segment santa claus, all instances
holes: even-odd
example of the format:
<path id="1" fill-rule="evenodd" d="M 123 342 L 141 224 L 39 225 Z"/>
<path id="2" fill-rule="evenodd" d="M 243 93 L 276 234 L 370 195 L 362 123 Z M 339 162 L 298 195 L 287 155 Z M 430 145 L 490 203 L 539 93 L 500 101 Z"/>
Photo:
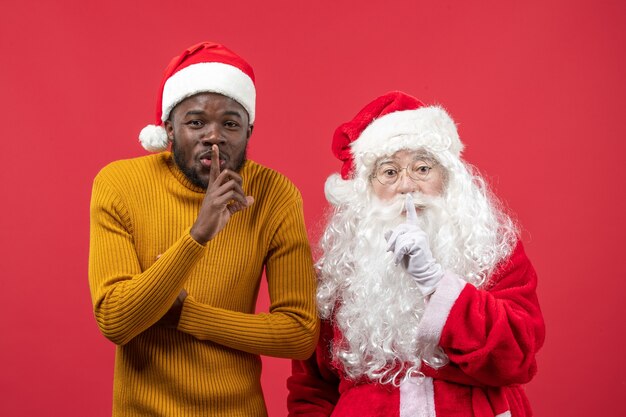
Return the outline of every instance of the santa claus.
<path id="1" fill-rule="evenodd" d="M 460 158 L 463 147 L 452 119 L 442 107 L 428 106 L 402 92 L 391 92 L 375 99 L 335 132 L 332 151 L 343 163 L 341 173 L 330 176 L 324 191 L 334 210 L 321 241 L 322 255 L 318 262 L 319 281 L 317 293 L 318 310 L 322 320 L 322 331 L 316 352 L 308 361 L 294 361 L 292 375 L 289 379 L 289 416 L 444 416 L 532 416 L 532 412 L 522 386 L 536 374 L 535 354 L 544 341 L 544 325 L 536 294 L 536 275 L 519 240 L 519 230 L 477 172 Z"/>

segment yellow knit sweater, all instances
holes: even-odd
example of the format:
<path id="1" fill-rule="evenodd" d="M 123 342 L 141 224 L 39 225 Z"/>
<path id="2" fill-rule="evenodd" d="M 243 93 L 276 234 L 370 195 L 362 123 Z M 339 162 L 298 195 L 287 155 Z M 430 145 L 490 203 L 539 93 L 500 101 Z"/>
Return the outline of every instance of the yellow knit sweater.
<path id="1" fill-rule="evenodd" d="M 95 317 L 103 334 L 117 345 L 114 382 L 113 416 L 266 416 L 260 381 L 261 364 L 259 355 L 306 359 L 315 348 L 319 328 L 315 306 L 315 276 L 302 211 L 302 202 L 299 192 L 285 177 L 249 160 L 241 171 L 245 193 L 254 197 L 254 205 L 232 216 L 225 229 L 203 247 L 188 235 L 204 196 L 203 190 L 193 186 L 176 166 L 169 152 L 116 162 L 104 168 L 95 179 L 92 193 L 89 278 Z M 188 293 L 177 329 L 163 327 L 156 322 L 167 312 L 183 287 Z M 254 314 L 261 277 L 265 267 L 271 304 L 269 313 Z"/>

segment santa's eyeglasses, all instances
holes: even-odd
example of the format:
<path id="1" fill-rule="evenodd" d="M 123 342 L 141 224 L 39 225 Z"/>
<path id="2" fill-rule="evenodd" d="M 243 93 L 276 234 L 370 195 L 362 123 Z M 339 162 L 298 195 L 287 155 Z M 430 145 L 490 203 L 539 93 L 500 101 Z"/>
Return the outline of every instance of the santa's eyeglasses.
<path id="1" fill-rule="evenodd" d="M 400 167 L 396 164 L 389 162 L 384 162 L 377 165 L 372 176 L 374 178 L 383 185 L 392 185 L 396 183 L 400 177 L 401 171 L 406 170 L 406 173 L 409 178 L 414 181 L 426 181 L 428 178 L 430 173 L 434 166 L 433 162 L 427 162 L 421 159 L 413 161 L 405 167 Z"/>

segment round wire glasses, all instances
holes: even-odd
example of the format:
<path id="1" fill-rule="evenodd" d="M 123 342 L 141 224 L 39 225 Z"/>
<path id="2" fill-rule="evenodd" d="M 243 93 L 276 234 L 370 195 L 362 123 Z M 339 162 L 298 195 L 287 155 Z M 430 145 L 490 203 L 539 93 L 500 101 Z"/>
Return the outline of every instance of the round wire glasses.
<path id="1" fill-rule="evenodd" d="M 416 159 L 410 163 L 405 167 L 401 167 L 397 164 L 392 162 L 383 162 L 376 165 L 375 170 L 372 177 L 377 179 L 381 184 L 386 186 L 395 184 L 400 177 L 401 171 L 406 170 L 406 173 L 409 178 L 414 181 L 426 181 L 434 165 L 432 162 L 428 162 L 422 159 Z"/>

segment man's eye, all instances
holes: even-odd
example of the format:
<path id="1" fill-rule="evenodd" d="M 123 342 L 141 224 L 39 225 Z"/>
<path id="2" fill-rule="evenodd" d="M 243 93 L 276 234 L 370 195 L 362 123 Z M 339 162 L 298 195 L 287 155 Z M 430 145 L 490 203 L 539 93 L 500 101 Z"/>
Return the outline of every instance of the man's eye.
<path id="1" fill-rule="evenodd" d="M 223 124 L 227 127 L 230 128 L 236 128 L 240 125 L 239 124 L 233 121 L 227 121 Z"/>
<path id="2" fill-rule="evenodd" d="M 397 175 L 397 171 L 393 169 L 387 169 L 383 171 L 383 175 L 387 176 L 388 177 L 393 177 Z"/>
<path id="3" fill-rule="evenodd" d="M 191 127 L 198 128 L 204 126 L 204 124 L 202 121 L 198 120 L 190 120 L 185 124 Z"/>

